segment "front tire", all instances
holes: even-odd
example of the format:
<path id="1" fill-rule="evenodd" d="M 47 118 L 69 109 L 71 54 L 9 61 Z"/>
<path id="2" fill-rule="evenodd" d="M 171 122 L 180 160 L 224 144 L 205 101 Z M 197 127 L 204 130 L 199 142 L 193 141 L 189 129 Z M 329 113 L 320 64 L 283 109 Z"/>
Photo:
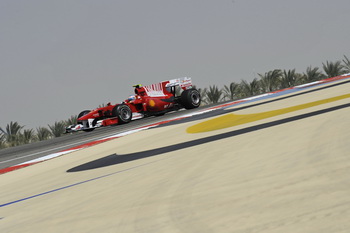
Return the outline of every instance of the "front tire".
<path id="1" fill-rule="evenodd" d="M 201 103 L 201 97 L 199 91 L 195 89 L 190 89 L 183 91 L 181 94 L 181 103 L 184 107 L 186 109 L 191 109 L 199 107 Z"/>
<path id="2" fill-rule="evenodd" d="M 85 110 L 81 112 L 78 114 L 78 115 L 77 119 L 83 116 L 88 114 L 91 110 Z M 80 121 L 77 121 L 77 124 L 84 124 Z"/>
<path id="3" fill-rule="evenodd" d="M 125 104 L 122 104 L 115 106 L 112 111 L 112 114 L 113 116 L 118 118 L 118 123 L 120 124 L 124 124 L 130 122 L 132 117 L 132 112 L 129 106 Z"/>
<path id="4" fill-rule="evenodd" d="M 89 125 L 87 121 L 77 121 L 77 124 L 82 124 L 84 128 L 81 130 L 85 132 L 90 132 L 94 130 L 96 128 L 88 128 Z M 92 111 L 90 110 L 85 110 L 81 112 L 80 112 L 77 118 L 79 118 L 85 115 L 86 115 Z"/>

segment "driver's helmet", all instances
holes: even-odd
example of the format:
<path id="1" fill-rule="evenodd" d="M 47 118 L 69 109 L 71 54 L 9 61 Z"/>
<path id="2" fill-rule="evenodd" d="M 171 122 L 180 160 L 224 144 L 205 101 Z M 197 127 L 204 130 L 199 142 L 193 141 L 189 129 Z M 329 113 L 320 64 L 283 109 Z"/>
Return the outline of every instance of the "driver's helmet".
<path id="1" fill-rule="evenodd" d="M 137 98 L 133 95 L 131 96 L 129 96 L 128 101 L 129 102 L 130 102 L 136 99 Z"/>
<path id="2" fill-rule="evenodd" d="M 140 94 L 138 89 L 142 87 L 142 84 L 137 84 L 133 86 L 135 88 L 134 92 L 135 90 L 135 94 L 138 94 L 136 95 Z"/>

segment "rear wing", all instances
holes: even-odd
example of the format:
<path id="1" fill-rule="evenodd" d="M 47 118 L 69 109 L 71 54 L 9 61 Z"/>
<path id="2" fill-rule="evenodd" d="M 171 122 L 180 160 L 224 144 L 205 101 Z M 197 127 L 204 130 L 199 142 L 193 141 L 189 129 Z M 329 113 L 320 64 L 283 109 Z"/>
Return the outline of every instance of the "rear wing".
<path id="1" fill-rule="evenodd" d="M 174 79 L 154 84 L 148 85 L 143 87 L 148 96 L 153 97 L 160 97 L 164 96 L 169 93 L 170 93 L 171 87 L 174 87 L 179 86 L 184 90 L 191 89 L 192 87 L 192 82 L 191 78 L 187 77 L 183 77 L 183 78 Z"/>
<path id="2" fill-rule="evenodd" d="M 191 89 L 192 87 L 192 81 L 190 77 L 184 77 L 182 78 L 174 79 L 167 81 L 162 82 L 165 83 L 165 87 L 170 87 L 179 86 L 184 90 Z"/>

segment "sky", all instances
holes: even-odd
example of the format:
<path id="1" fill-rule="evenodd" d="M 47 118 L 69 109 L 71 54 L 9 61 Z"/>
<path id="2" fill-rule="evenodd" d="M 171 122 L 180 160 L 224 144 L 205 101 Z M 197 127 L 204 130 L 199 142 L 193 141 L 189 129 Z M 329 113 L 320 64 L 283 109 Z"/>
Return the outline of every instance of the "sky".
<path id="1" fill-rule="evenodd" d="M 83 110 L 95 108 L 102 104 L 109 102 L 113 104 L 120 103 L 133 93 L 132 85 L 137 84 L 145 85 L 182 77 L 191 77 L 197 87 L 207 87 L 214 84 L 220 88 L 233 82 L 249 81 L 273 69 L 294 69 L 302 74 L 308 66 L 319 67 L 327 61 L 343 60 L 344 56 L 350 57 L 349 0 L 297 0 L 291 1 L 273 0 L 93 0 L 0 0 L 0 127 L 4 128 L 13 120 L 28 129 L 51 125 L 58 121 L 67 119 Z"/>

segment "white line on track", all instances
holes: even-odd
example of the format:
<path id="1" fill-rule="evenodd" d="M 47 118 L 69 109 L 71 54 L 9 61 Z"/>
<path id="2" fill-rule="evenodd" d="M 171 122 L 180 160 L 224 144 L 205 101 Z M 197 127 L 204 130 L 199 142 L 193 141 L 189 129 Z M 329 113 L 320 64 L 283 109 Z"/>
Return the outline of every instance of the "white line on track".
<path id="1" fill-rule="evenodd" d="M 0 165 L 1 164 L 8 162 L 14 161 L 29 157 L 39 154 L 57 150 L 62 149 L 66 147 L 71 147 L 80 145 L 86 143 L 84 142 L 95 141 L 101 140 L 106 138 L 107 137 L 100 137 L 102 138 L 98 138 L 91 140 L 92 139 L 88 140 L 81 141 L 74 143 L 63 146 L 61 146 L 50 149 L 47 150 L 34 153 L 19 157 L 3 161 L 0 161 Z M 126 130 L 121 133 L 123 133 L 127 132 Z M 114 136 L 110 136 L 107 138 L 111 137 L 113 137 Z"/>

